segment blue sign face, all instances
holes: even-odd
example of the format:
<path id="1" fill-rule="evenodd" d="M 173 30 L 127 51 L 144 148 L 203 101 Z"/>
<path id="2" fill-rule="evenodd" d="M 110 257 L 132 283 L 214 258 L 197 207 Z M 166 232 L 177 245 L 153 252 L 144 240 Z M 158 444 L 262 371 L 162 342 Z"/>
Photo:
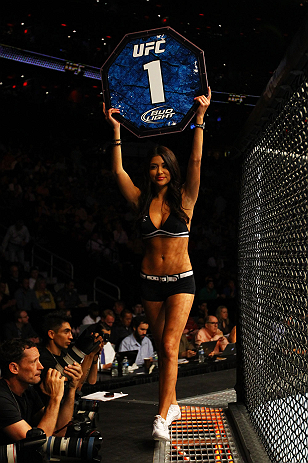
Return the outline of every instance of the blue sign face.
<path id="1" fill-rule="evenodd" d="M 193 116 L 195 110 L 194 97 L 198 95 L 207 93 L 207 83 L 203 52 L 170 28 L 164 28 L 126 35 L 116 49 L 103 66 L 101 70 L 104 96 L 107 107 L 113 107 L 120 110 L 119 121 L 139 137 L 168 133 L 183 130 Z"/>

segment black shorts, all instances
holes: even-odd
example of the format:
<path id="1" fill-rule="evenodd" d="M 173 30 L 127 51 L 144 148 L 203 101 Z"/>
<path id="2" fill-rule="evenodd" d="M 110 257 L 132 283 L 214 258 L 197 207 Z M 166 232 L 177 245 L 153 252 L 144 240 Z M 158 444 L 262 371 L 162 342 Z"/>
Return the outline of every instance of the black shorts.
<path id="1" fill-rule="evenodd" d="M 194 275 L 192 275 L 187 277 L 179 279 L 174 282 L 165 282 L 153 281 L 141 278 L 141 296 L 143 300 L 150 301 L 158 301 L 156 302 L 165 301 L 169 297 L 176 294 L 182 293 L 191 294 L 195 294 L 195 282 Z"/>

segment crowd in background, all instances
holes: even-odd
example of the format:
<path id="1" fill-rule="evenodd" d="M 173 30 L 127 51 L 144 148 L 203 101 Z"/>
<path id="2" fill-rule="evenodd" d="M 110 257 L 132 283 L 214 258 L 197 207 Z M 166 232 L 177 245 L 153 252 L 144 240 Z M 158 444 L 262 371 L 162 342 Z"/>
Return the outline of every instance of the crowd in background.
<path id="1" fill-rule="evenodd" d="M 30 249 L 36 242 L 69 260 L 75 260 L 77 267 L 88 270 L 89 276 L 108 275 L 120 281 L 138 274 L 143 247 L 139 229 L 135 225 L 133 214 L 128 209 L 118 190 L 108 167 L 109 153 L 102 151 L 103 143 L 95 143 L 90 139 L 74 144 L 68 140 L 65 146 L 59 146 L 56 137 L 47 143 L 19 144 L 0 143 L 0 188 L 1 234 L 3 239 L 8 228 L 21 219 L 28 230 L 30 238 L 25 247 L 26 261 L 31 262 Z M 205 277 L 213 277 L 218 296 L 223 294 L 229 280 L 236 279 L 237 241 L 238 177 L 237 167 L 228 158 L 222 158 L 219 154 L 205 149 L 200 192 L 193 219 L 189 244 L 189 250 L 195 274 L 198 290 L 205 286 Z M 140 159 L 133 153 L 138 144 L 128 144 L 126 160 L 134 178 L 140 178 Z M 7 273 L 7 257 L 2 252 L 1 261 L 2 273 Z M 102 123 L 102 141 L 108 142 L 109 134 Z M 131 298 L 136 299 L 139 295 L 133 292 Z M 122 149 L 125 157 L 125 142 Z"/>

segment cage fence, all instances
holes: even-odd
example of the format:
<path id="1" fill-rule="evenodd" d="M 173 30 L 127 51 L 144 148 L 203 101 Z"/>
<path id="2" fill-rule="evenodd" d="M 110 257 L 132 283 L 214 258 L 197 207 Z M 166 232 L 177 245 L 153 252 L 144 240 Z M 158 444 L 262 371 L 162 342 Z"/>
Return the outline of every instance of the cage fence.
<path id="1" fill-rule="evenodd" d="M 253 424 L 272 462 L 289 463 L 308 461 L 308 345 L 307 272 L 308 242 L 307 238 L 308 174 L 308 79 L 302 72 L 291 90 L 286 92 L 284 98 L 280 99 L 260 134 L 248 146 L 244 155 L 240 213 L 239 234 L 240 324 L 242 361 L 241 378 L 243 398 Z"/>

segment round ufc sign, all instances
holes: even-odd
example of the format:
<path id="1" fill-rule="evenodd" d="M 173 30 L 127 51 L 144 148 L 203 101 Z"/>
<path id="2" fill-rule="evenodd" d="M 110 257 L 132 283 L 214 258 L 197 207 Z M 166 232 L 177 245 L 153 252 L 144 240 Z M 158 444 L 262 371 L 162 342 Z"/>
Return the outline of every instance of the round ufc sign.
<path id="1" fill-rule="evenodd" d="M 197 106 L 194 102 L 194 97 L 203 94 L 207 94 L 207 78 L 203 51 L 190 42 L 171 28 L 164 28 L 129 34 L 125 36 L 101 68 L 101 73 L 104 98 L 107 108 L 112 107 L 119 109 L 121 113 L 115 117 L 126 127 L 139 137 L 143 137 L 160 134 L 180 131 L 185 128 L 193 116 Z"/>

